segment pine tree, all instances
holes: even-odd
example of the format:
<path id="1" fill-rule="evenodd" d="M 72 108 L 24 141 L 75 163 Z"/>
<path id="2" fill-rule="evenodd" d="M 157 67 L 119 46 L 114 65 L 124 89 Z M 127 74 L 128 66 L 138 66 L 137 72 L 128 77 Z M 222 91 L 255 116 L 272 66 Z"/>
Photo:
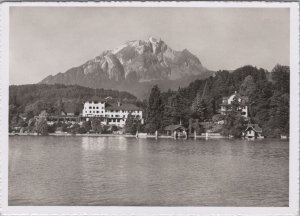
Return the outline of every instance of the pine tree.
<path id="1" fill-rule="evenodd" d="M 274 87 L 277 91 L 278 90 L 283 93 L 289 93 L 290 85 L 289 78 L 290 80 L 290 68 L 287 66 L 277 65 L 272 69 L 271 74 L 272 81 L 274 82 Z"/>
<path id="2" fill-rule="evenodd" d="M 192 104 L 192 108 L 193 116 L 195 118 L 201 119 L 199 120 L 204 121 L 206 117 L 207 111 L 207 107 L 205 103 L 200 94 L 201 93 L 197 93 L 197 94 Z"/>
<path id="3" fill-rule="evenodd" d="M 164 105 L 162 99 L 160 91 L 157 85 L 154 85 L 152 89 L 150 94 L 148 104 L 147 111 L 146 128 L 149 133 L 153 133 L 157 130 L 162 131 L 162 122 L 164 109 Z"/>
<path id="4" fill-rule="evenodd" d="M 35 131 L 39 134 L 43 135 L 47 135 L 48 133 L 48 127 L 47 122 L 45 118 L 39 118 L 36 122 L 35 127 Z"/>
<path id="5" fill-rule="evenodd" d="M 239 92 L 241 95 L 246 96 L 250 96 L 254 93 L 256 89 L 256 85 L 255 84 L 252 76 L 250 75 L 248 75 L 244 80 L 240 87 Z"/>
<path id="6" fill-rule="evenodd" d="M 96 132 L 97 133 L 101 133 L 102 131 L 101 120 L 97 118 L 93 118 L 91 122 L 91 126 L 92 130 Z"/>
<path id="7" fill-rule="evenodd" d="M 135 123 L 134 118 L 131 114 L 129 114 L 126 120 L 125 125 L 125 132 L 128 133 L 132 134 L 136 133 L 137 128 L 136 127 Z"/>

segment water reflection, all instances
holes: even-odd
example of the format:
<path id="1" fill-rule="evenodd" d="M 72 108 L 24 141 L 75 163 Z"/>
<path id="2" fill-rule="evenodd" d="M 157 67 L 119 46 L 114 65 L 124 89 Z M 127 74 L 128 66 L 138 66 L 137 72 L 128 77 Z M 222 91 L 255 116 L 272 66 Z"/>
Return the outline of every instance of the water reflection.
<path id="1" fill-rule="evenodd" d="M 102 151 L 104 148 L 105 150 L 106 144 L 104 139 L 97 139 L 90 137 L 82 137 L 81 140 L 81 148 L 82 146 L 83 150 L 88 151 Z"/>
<path id="2" fill-rule="evenodd" d="M 107 149 L 119 151 L 126 151 L 127 149 L 128 139 L 127 139 L 124 137 L 81 137 L 81 147 L 86 151 L 102 151 L 105 149 Z"/>
<path id="3" fill-rule="evenodd" d="M 199 140 L 141 139 L 118 137 L 77 137 L 11 137 L 9 148 L 9 205 L 112 205 L 201 206 L 288 206 L 288 143 L 276 140 L 249 141 L 245 140 Z"/>

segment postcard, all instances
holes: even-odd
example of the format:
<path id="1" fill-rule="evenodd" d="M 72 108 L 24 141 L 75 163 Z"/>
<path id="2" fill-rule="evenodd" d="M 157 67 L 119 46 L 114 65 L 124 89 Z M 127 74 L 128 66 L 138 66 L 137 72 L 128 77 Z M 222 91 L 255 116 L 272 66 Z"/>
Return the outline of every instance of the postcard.
<path id="1" fill-rule="evenodd" d="M 1 80 L 0 86 L 1 112 L 1 214 L 9 215 L 175 215 L 299 215 L 299 2 L 141 2 L 7 2 L 1 4 L 1 50 L 0 54 Z"/>

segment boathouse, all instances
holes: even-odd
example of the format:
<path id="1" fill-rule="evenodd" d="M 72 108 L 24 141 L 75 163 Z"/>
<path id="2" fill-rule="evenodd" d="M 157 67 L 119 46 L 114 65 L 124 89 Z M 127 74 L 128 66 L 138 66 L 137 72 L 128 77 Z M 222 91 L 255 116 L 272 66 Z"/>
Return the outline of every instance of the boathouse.
<path id="1" fill-rule="evenodd" d="M 170 125 L 165 127 L 164 129 L 164 133 L 169 136 L 171 136 L 175 133 L 173 132 L 181 133 L 182 133 L 182 132 L 187 130 L 186 128 L 179 124 L 180 125 Z"/>
<path id="2" fill-rule="evenodd" d="M 259 127 L 258 124 L 248 124 L 246 130 L 244 132 L 244 136 L 247 138 L 261 138 L 262 136 L 262 128 Z"/>

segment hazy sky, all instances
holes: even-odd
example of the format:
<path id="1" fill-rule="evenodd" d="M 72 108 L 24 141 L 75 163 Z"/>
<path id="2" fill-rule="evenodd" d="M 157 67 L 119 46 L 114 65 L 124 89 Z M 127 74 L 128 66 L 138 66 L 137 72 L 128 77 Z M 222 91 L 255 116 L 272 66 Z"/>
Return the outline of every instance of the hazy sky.
<path id="1" fill-rule="evenodd" d="M 10 11 L 10 84 L 26 84 L 39 82 L 48 75 L 63 72 L 72 67 L 78 66 L 100 54 L 103 50 L 113 49 L 130 40 L 141 39 L 147 39 L 150 35 L 163 39 L 172 49 L 179 50 L 186 48 L 198 57 L 204 66 L 211 70 L 232 69 L 248 64 L 271 70 L 277 63 L 289 65 L 289 9 L 260 9 L 250 8 L 246 9 L 228 8 L 112 8 L 39 7 L 12 7 Z"/>

